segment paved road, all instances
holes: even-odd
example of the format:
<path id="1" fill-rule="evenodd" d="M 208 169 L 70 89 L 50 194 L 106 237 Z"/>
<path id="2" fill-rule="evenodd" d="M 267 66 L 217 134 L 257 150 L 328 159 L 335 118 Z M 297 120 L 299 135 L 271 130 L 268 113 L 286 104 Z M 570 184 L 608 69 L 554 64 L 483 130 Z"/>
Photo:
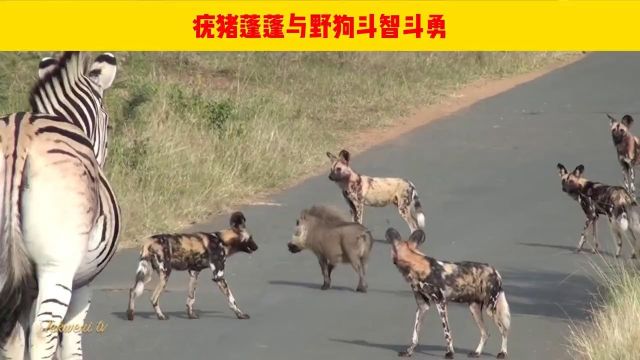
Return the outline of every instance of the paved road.
<path id="1" fill-rule="evenodd" d="M 511 359 L 569 359 L 564 346 L 570 323 L 583 320 L 594 287 L 588 276 L 590 256 L 572 254 L 583 220 L 578 206 L 561 192 L 555 166 L 559 160 L 571 167 L 584 162 L 587 176 L 607 182 L 619 183 L 621 179 L 604 112 L 640 114 L 640 54 L 604 54 L 600 53 L 485 101 L 353 158 L 355 168 L 366 174 L 403 176 L 412 180 L 419 190 L 427 215 L 428 242 L 424 247 L 427 253 L 443 259 L 484 261 L 496 265 L 503 275 L 512 311 L 512 334 L 509 342 Z M 252 316 L 250 320 L 236 320 L 208 275 L 201 277 L 196 307 L 200 310 L 200 320 L 185 319 L 186 276 L 174 275 L 160 304 L 171 319 L 161 322 L 154 317 L 147 293 L 138 302 L 139 317 L 133 322 L 124 321 L 128 288 L 133 280 L 137 254 L 130 251 L 121 252 L 98 281 L 89 321 L 103 320 L 109 325 L 102 335 L 86 335 L 88 359 L 239 359 L 368 359 L 392 359 L 409 341 L 416 306 L 408 288 L 389 260 L 389 246 L 380 240 L 374 244 L 369 273 L 369 294 L 354 293 L 357 278 L 349 266 L 338 268 L 334 275 L 334 289 L 320 292 L 321 276 L 315 257 L 311 253 L 289 254 L 286 248 L 298 211 L 315 202 L 344 205 L 336 187 L 322 174 L 272 198 L 281 207 L 257 206 L 243 209 L 260 248 L 253 256 L 240 255 L 229 260 L 227 276 L 241 308 Z M 450 315 L 458 359 L 476 346 L 479 333 L 466 307 L 452 306 Z M 444 342 L 437 314 L 432 309 L 427 316 L 416 358 L 439 359 L 444 353 Z M 390 224 L 407 234 L 408 230 L 393 208 L 366 210 L 365 221 L 379 240 Z M 488 324 L 491 335 L 484 358 L 496 356 L 500 339 L 493 324 Z M 601 238 L 609 251 L 613 247 L 604 223 L 600 227 Z M 225 217 L 197 229 L 216 229 L 226 224 Z"/>

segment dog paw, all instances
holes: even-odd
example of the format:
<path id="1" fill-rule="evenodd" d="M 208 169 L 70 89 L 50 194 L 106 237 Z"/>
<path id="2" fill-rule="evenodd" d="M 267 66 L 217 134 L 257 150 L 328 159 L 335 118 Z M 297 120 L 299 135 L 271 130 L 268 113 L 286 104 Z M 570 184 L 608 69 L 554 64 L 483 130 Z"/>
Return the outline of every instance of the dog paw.
<path id="1" fill-rule="evenodd" d="M 199 317 L 198 315 L 193 312 L 192 313 L 188 313 L 188 318 L 191 319 L 198 319 Z"/>

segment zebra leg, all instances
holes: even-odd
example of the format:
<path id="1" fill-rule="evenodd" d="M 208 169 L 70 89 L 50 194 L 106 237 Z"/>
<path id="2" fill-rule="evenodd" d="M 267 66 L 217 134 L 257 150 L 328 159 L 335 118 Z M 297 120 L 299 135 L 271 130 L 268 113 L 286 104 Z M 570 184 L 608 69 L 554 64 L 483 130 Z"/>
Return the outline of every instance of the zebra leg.
<path id="1" fill-rule="evenodd" d="M 74 274 L 73 272 L 59 272 L 55 273 L 42 271 L 38 276 L 38 284 L 39 288 L 38 297 L 36 301 L 35 314 L 31 327 L 29 339 L 30 351 L 32 359 L 41 359 L 52 358 L 56 352 L 58 347 L 58 332 L 63 320 L 67 314 L 72 295 L 72 285 Z"/>
<path id="2" fill-rule="evenodd" d="M 91 298 L 91 288 L 87 284 L 86 286 L 73 290 L 71 302 L 66 316 L 63 323 L 73 326 L 78 326 L 82 329 L 86 328 L 84 322 L 90 306 Z M 75 359 L 82 359 L 83 357 L 81 338 L 83 330 L 81 331 L 69 331 L 64 333 L 61 344 L 61 355 L 60 360 Z"/>
<path id="3" fill-rule="evenodd" d="M 632 195 L 635 197 L 635 178 L 634 169 L 632 165 L 630 165 L 629 168 L 628 173 L 629 171 L 629 189 Z"/>

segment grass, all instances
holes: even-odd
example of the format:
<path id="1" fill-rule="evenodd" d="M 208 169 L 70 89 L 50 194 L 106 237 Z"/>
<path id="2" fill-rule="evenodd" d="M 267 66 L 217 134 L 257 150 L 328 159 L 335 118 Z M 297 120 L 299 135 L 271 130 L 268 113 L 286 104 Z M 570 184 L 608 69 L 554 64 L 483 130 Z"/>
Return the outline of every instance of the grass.
<path id="1" fill-rule="evenodd" d="M 256 194 L 277 189 L 308 174 L 326 161 L 325 152 L 345 145 L 345 135 L 374 127 L 392 125 L 394 120 L 417 108 L 437 103 L 457 89 L 476 80 L 500 78 L 537 69 L 570 56 L 566 53 L 483 53 L 477 52 L 415 53 L 151 53 L 117 53 L 119 68 L 114 85 L 107 93 L 106 105 L 112 120 L 109 154 L 106 169 L 122 206 L 124 217 L 123 245 L 132 245 L 144 235 L 161 231 L 173 231 L 227 207 L 253 198 Z M 0 53 L 0 114 L 28 109 L 27 93 L 36 75 L 38 59 L 51 53 Z"/>
<path id="2" fill-rule="evenodd" d="M 640 352 L 640 269 L 635 265 L 626 265 L 612 262 L 596 268 L 599 279 L 605 290 L 598 305 L 593 309 L 591 321 L 585 324 L 574 326 L 569 339 L 571 352 L 575 354 L 574 358 L 589 360 L 633 360 L 638 359 Z"/>

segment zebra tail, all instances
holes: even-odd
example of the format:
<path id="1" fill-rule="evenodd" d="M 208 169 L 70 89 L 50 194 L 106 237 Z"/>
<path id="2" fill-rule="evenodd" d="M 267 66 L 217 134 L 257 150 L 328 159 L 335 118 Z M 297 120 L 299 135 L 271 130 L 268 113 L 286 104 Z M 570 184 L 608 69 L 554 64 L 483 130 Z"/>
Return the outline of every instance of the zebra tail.
<path id="1" fill-rule="evenodd" d="M 27 149 L 25 145 L 16 147 L 15 152 L 8 148 L 14 146 L 16 140 L 5 142 L 0 150 L 0 168 L 2 199 L 0 203 L 0 228 L 2 232 L 0 236 L 0 346 L 4 346 L 13 331 L 19 318 L 25 311 L 29 310 L 35 295 L 31 289 L 35 289 L 34 269 L 24 245 L 21 228 L 20 197 L 23 187 L 26 182 L 27 158 Z M 19 120 L 14 126 L 20 126 Z M 6 156 L 7 152 L 14 156 Z"/>

